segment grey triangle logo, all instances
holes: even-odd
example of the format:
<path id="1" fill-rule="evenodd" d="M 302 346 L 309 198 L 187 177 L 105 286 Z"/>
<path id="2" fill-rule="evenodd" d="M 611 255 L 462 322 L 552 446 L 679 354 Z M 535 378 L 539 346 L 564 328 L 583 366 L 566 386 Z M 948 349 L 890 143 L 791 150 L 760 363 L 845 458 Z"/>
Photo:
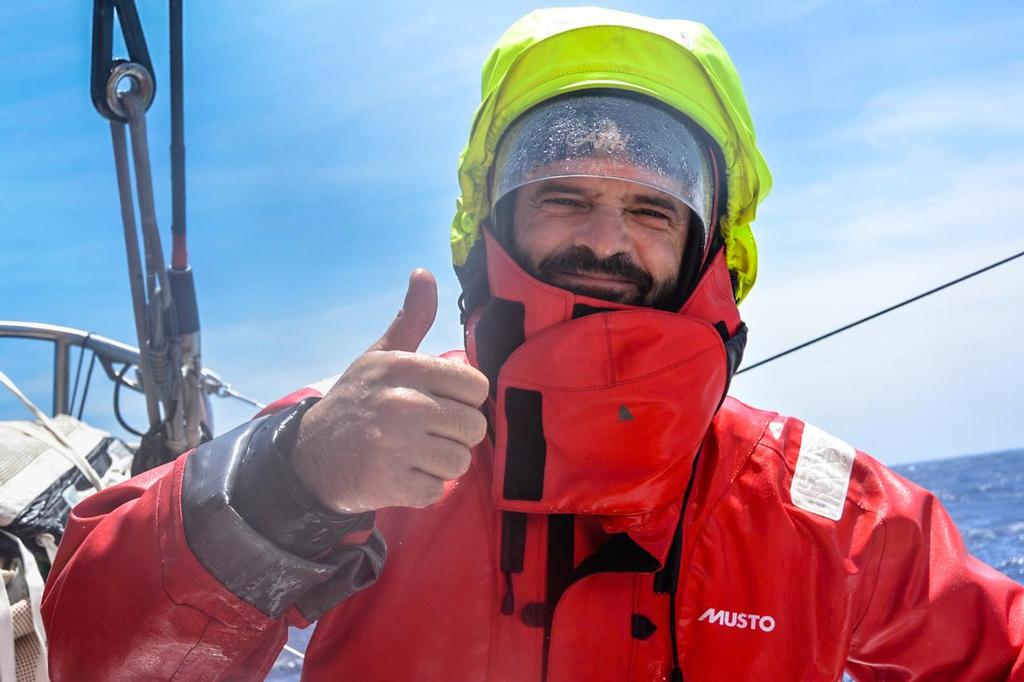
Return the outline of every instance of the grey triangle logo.
<path id="1" fill-rule="evenodd" d="M 634 420 L 634 416 L 623 403 L 619 408 L 619 421 L 627 421 Z"/>

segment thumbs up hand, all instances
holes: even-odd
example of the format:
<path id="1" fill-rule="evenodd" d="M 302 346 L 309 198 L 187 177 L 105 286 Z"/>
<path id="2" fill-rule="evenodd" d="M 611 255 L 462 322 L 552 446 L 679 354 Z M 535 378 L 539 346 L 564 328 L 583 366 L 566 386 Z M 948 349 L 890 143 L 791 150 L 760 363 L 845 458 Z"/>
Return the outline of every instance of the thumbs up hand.
<path id="1" fill-rule="evenodd" d="M 486 435 L 486 420 L 478 409 L 488 394 L 488 378 L 467 364 L 416 353 L 418 347 L 433 323 L 437 307 L 436 283 L 430 271 L 419 269 L 411 274 L 403 308 L 381 338 L 351 364 L 326 395 L 303 416 L 290 462 L 307 488 L 327 507 L 340 512 L 361 512 L 389 506 L 425 507 L 442 497 L 444 481 L 459 478 L 470 466 L 470 450 Z"/>

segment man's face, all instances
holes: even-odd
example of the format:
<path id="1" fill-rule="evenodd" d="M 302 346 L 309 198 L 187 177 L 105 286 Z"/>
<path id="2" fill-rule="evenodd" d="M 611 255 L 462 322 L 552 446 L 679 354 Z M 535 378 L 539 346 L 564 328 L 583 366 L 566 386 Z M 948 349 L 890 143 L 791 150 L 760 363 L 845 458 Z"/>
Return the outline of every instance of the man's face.
<path id="1" fill-rule="evenodd" d="M 515 197 L 511 244 L 513 255 L 522 267 L 539 280 L 578 294 L 625 304 L 661 308 L 668 308 L 675 295 L 683 251 L 686 246 L 690 209 L 680 201 L 663 192 L 623 180 L 594 177 L 569 177 L 539 181 L 520 188 Z"/>

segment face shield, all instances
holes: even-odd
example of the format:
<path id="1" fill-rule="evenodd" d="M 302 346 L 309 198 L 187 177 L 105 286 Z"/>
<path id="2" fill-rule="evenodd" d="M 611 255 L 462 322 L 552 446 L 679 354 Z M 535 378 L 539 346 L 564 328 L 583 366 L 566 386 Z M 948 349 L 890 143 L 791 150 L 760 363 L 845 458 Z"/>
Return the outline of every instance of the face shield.
<path id="1" fill-rule="evenodd" d="M 555 178 L 576 177 L 599 177 L 628 181 L 668 194 L 688 206 L 699 223 L 700 255 L 704 255 L 709 243 L 709 232 L 713 223 L 715 173 L 710 151 L 683 116 L 652 99 L 624 91 L 580 91 L 543 102 L 517 119 L 504 134 L 497 151 L 492 182 L 491 208 L 512 191 L 531 183 Z"/>

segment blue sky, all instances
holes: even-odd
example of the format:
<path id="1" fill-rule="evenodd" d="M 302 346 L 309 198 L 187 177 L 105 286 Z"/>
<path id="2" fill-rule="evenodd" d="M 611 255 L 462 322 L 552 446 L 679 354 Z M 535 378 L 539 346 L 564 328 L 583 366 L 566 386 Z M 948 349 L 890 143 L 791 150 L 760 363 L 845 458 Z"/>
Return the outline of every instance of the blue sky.
<path id="1" fill-rule="evenodd" d="M 400 305 L 408 270 L 425 265 L 439 278 L 441 311 L 423 350 L 439 352 L 462 344 L 446 235 L 456 194 L 455 163 L 477 103 L 480 65 L 500 32 L 534 6 L 518 3 L 362 4 L 326 2 L 211 3 L 185 2 L 189 243 L 200 296 L 206 362 L 242 390 L 268 400 L 310 381 L 339 372 L 380 333 Z M 755 223 L 761 262 L 758 284 L 741 309 L 751 329 L 748 363 L 1024 248 L 1024 202 L 1024 7 L 1018 3 L 807 2 L 618 2 L 615 8 L 657 16 L 690 18 L 708 23 L 729 49 L 743 80 L 760 141 L 776 182 Z M 0 4 L 0 313 L 0 317 L 72 325 L 132 343 L 133 331 L 108 127 L 91 107 L 88 89 L 91 2 Z M 752 404 L 805 418 L 889 463 L 1023 447 L 1024 369 L 1017 359 L 1024 344 L 1024 263 L 1019 261 L 825 343 L 736 378 L 732 393 Z M 165 1 L 138 3 L 160 84 L 149 119 L 160 226 L 169 231 L 167 21 Z M 26 342 L 2 342 L 0 364 L 40 405 L 49 406 L 48 350 Z M 85 416 L 110 427 L 109 394 L 97 389 Z M 218 402 L 219 430 L 247 417 L 248 408 Z M 22 416 L 15 402 L 0 395 L 0 418 Z M 141 425 L 141 401 L 129 397 L 127 412 Z"/>

